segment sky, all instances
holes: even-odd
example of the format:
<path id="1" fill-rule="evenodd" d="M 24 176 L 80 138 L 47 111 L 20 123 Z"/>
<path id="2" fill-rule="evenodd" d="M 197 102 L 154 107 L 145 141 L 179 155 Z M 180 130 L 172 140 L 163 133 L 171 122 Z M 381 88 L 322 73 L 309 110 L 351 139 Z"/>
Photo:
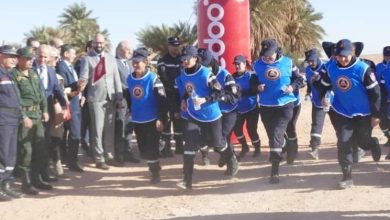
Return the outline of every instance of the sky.
<path id="1" fill-rule="evenodd" d="M 58 26 L 59 15 L 64 12 L 64 9 L 76 1 L 78 3 L 83 2 L 89 10 L 93 10 L 92 17 L 98 17 L 98 22 L 103 29 L 108 29 L 111 42 L 115 45 L 122 40 L 128 40 L 133 43 L 134 48 L 138 44 L 135 33 L 149 25 L 159 25 L 164 24 L 171 25 L 181 21 L 196 24 L 196 16 L 193 9 L 194 5 L 194 0 L 144 0 L 137 1 L 133 0 L 112 0 L 108 1 L 78 0 L 63 0 L 59 1 L 49 0 L 41 0 L 37 1 L 25 0 L 13 0 L 3 4 L 0 15 L 1 25 L 0 43 L 14 43 L 25 44 L 25 34 L 35 27 L 48 26 L 54 27 Z M 358 1 L 354 0 L 309 0 L 316 12 L 323 13 L 323 19 L 317 23 L 322 26 L 327 34 L 322 38 L 324 40 L 335 42 L 346 37 L 352 41 L 361 41 L 366 45 L 363 54 L 374 54 L 381 53 L 384 46 L 390 45 L 390 25 L 387 23 L 390 5 L 390 1 L 384 0 Z"/>

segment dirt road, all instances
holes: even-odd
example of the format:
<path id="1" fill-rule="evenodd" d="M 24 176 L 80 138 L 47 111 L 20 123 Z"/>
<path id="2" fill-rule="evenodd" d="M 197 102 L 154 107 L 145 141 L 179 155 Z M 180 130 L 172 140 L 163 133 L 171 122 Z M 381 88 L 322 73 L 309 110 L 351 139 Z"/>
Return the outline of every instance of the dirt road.
<path id="1" fill-rule="evenodd" d="M 263 127 L 259 128 L 263 146 L 261 159 L 254 159 L 248 156 L 241 161 L 239 174 L 233 179 L 224 179 L 223 170 L 215 165 L 219 157 L 211 152 L 213 165 L 206 167 L 200 166 L 201 158 L 198 154 L 194 175 L 194 189 L 190 191 L 178 190 L 174 185 L 181 177 L 181 156 L 163 160 L 162 181 L 159 185 L 149 185 L 146 163 L 136 164 L 128 164 L 120 168 L 113 167 L 108 171 L 100 171 L 94 168 L 94 164 L 88 158 L 82 157 L 87 169 L 82 175 L 68 171 L 67 174 L 72 178 L 55 183 L 55 191 L 41 193 L 38 197 L 28 197 L 0 204 L 0 219 L 26 219 L 30 220 L 37 219 L 92 219 L 96 220 L 105 219 L 206 219 L 214 220 L 239 219 L 283 219 L 294 220 L 313 219 L 317 220 L 356 219 L 368 220 L 390 219 L 390 161 L 384 161 L 384 155 L 379 163 L 373 162 L 369 152 L 362 162 L 354 166 L 353 174 L 355 187 L 347 190 L 336 190 L 335 186 L 342 176 L 336 158 L 335 135 L 328 118 L 323 136 L 323 143 L 319 160 L 312 160 L 308 155 L 308 148 L 310 129 L 310 114 L 311 104 L 304 101 L 298 124 L 299 144 L 299 157 L 294 165 L 281 164 L 281 184 L 271 186 L 268 182 L 270 167 L 267 161 L 269 156 L 268 143 Z M 386 141 L 377 127 L 373 133 L 380 138 L 381 143 Z M 389 149 L 382 148 L 386 154 Z"/>

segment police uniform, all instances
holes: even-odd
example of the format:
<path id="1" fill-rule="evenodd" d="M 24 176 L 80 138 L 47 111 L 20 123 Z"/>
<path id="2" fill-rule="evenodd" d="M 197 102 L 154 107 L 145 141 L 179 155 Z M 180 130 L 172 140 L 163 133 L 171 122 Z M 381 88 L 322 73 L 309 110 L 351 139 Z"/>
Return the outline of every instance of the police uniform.
<path id="1" fill-rule="evenodd" d="M 275 39 L 266 39 L 261 43 L 262 47 L 260 54 L 262 58 L 256 61 L 253 68 L 257 75 L 260 86 L 264 86 L 264 90 L 259 92 L 260 115 L 268 136 L 270 149 L 270 160 L 272 163 L 270 183 L 279 183 L 279 164 L 282 159 L 282 148 L 286 145 L 284 136 L 287 126 L 293 115 L 294 102 L 297 100 L 293 93 L 286 93 L 284 90 L 290 86 L 294 89 L 299 88 L 303 83 L 303 79 L 299 74 L 295 75 L 293 69 L 293 64 L 291 59 L 282 55 Z M 275 62 L 267 63 L 264 59 L 269 56 L 276 56 Z"/>
<path id="2" fill-rule="evenodd" d="M 175 154 L 183 154 L 183 121 L 179 118 L 175 118 L 174 114 L 175 110 L 174 107 L 176 102 L 174 98 L 175 89 L 174 86 L 176 77 L 180 74 L 181 62 L 178 55 L 173 57 L 169 52 L 158 60 L 157 67 L 158 74 L 164 86 L 167 96 L 168 108 L 169 106 L 168 113 L 169 118 L 165 124 L 164 132 L 163 130 L 162 134 L 163 148 L 162 152 L 162 156 L 173 156 L 171 150 L 171 125 L 173 125 L 174 136 L 175 144 Z M 168 44 L 172 47 L 180 47 L 180 41 L 178 37 L 168 37 Z"/>
<path id="3" fill-rule="evenodd" d="M 376 77 L 379 82 L 380 82 L 381 88 L 382 101 L 381 106 L 381 118 L 380 127 L 382 131 L 387 138 L 388 139 L 384 146 L 389 147 L 390 147 L 390 121 L 387 117 L 388 113 L 387 102 L 388 93 L 386 89 L 385 83 L 383 79 L 388 77 L 384 74 L 388 74 L 388 58 L 386 60 L 385 57 L 389 57 L 390 57 L 390 46 L 387 46 L 383 48 L 383 56 L 384 58 L 382 62 L 377 64 L 376 67 Z M 387 159 L 390 159 L 390 153 L 388 154 L 389 158 Z"/>
<path id="4" fill-rule="evenodd" d="M 229 147 L 234 151 L 231 141 L 231 134 L 235 125 L 237 117 L 237 102 L 239 98 L 238 87 L 233 77 L 226 69 L 221 67 L 216 59 L 212 56 L 211 52 L 205 49 L 202 48 L 198 49 L 198 53 L 202 60 L 202 65 L 211 69 L 212 73 L 215 75 L 218 82 L 222 87 L 223 94 L 219 97 L 218 104 L 222 114 L 222 136 L 226 138 L 226 141 Z M 226 162 L 223 156 L 221 156 L 218 165 L 222 168 Z M 203 153 L 204 151 L 200 151 Z"/>
<path id="5" fill-rule="evenodd" d="M 312 120 L 310 137 L 310 146 L 312 150 L 309 154 L 315 159 L 319 159 L 319 149 L 321 142 L 321 137 L 326 113 L 323 108 L 319 95 L 318 90 L 314 87 L 313 83 L 317 76 L 319 76 L 320 72 L 324 67 L 324 64 L 319 57 L 319 53 L 317 49 L 312 49 L 305 52 L 306 61 L 314 64 L 315 66 L 314 68 L 309 65 L 305 68 L 306 77 L 307 81 L 307 90 L 306 95 L 310 95 L 312 106 L 311 118 Z"/>
<path id="6" fill-rule="evenodd" d="M 10 187 L 9 183 L 12 179 L 12 173 L 15 167 L 17 151 L 17 139 L 18 127 L 20 119 L 20 102 L 18 96 L 18 91 L 7 69 L 0 65 L 0 187 L 0 201 L 4 201 L 11 200 L 13 196 L 12 191 L 10 194 Z M 16 56 L 16 51 L 11 46 L 5 45 L 0 47 L 0 52 L 3 56 L 7 55 Z"/>
<path id="7" fill-rule="evenodd" d="M 22 191 L 28 194 L 36 194 L 35 190 L 28 181 L 30 173 L 32 178 L 31 181 L 33 186 L 42 189 L 52 189 L 52 186 L 43 181 L 40 173 L 45 167 L 45 163 L 48 157 L 44 139 L 44 128 L 42 122 L 42 117 L 43 113 L 48 113 L 47 99 L 46 99 L 43 86 L 37 73 L 32 69 L 28 69 L 28 72 L 26 76 L 18 67 L 12 70 L 12 77 L 19 89 L 21 106 L 24 116 L 30 118 L 32 121 L 32 128 L 25 128 L 22 124 L 19 126 L 18 145 L 18 158 L 17 165 L 23 174 Z M 30 59 L 34 56 L 31 49 L 27 47 L 18 50 L 19 55 Z"/>
<path id="8" fill-rule="evenodd" d="M 166 113 L 166 94 L 163 85 L 155 73 L 146 69 L 146 73 L 142 77 L 137 77 L 135 73 L 130 74 L 127 80 L 129 96 L 128 105 L 131 115 L 131 120 L 133 124 L 139 150 L 143 159 L 147 160 L 149 170 L 152 174 L 151 183 L 154 184 L 160 182 L 160 171 L 161 169 L 159 161 L 159 145 L 160 133 L 156 128 L 156 120 L 164 121 L 163 119 Z M 148 52 L 144 49 L 137 49 L 134 53 L 133 58 L 133 62 L 147 62 Z"/>
<path id="9" fill-rule="evenodd" d="M 322 74 L 321 84 L 324 86 L 320 94 L 321 99 L 324 95 L 324 91 L 331 89 L 334 93 L 334 97 L 329 115 L 336 130 L 338 154 L 338 159 L 343 175 L 342 181 L 339 182 L 339 188 L 344 189 L 353 185 L 352 176 L 352 150 L 354 138 L 357 138 L 360 147 L 366 150 L 371 150 L 374 161 L 380 161 L 381 151 L 378 139 L 371 136 L 372 134 L 371 119 L 380 117 L 380 90 L 374 72 L 366 63 L 352 55 L 353 45 L 348 39 L 342 39 L 336 45 L 336 55 L 347 57 L 352 56 L 350 62 L 345 66 L 341 66 L 338 61 L 331 62 L 326 68 L 327 74 Z M 354 102 L 351 98 L 352 97 L 359 102 Z"/>
<path id="10" fill-rule="evenodd" d="M 210 70 L 197 62 L 193 67 L 183 69 L 179 77 L 182 88 L 179 87 L 178 90 L 185 90 L 186 92 L 182 100 L 186 104 L 189 117 L 184 127 L 184 138 L 185 138 L 183 171 L 184 171 L 184 180 L 178 183 L 178 187 L 188 189 L 192 188 L 192 178 L 194 163 L 194 159 L 196 154 L 197 148 L 200 144 L 201 133 L 209 134 L 211 146 L 224 157 L 227 162 L 227 175 L 234 176 L 238 171 L 238 163 L 232 149 L 228 147 L 226 138 L 222 134 L 222 122 L 221 120 L 222 114 L 217 101 L 221 98 L 222 88 L 215 76 Z M 181 59 L 184 62 L 188 62 L 197 57 L 199 60 L 197 48 L 189 45 L 183 48 Z M 195 106 L 193 100 L 198 97 L 203 98 L 207 101 L 200 106 Z"/>
<path id="11" fill-rule="evenodd" d="M 234 132 L 239 142 L 242 146 L 240 154 L 240 158 L 244 157 L 249 150 L 249 146 L 243 133 L 243 126 L 246 121 L 246 128 L 252 143 L 255 149 L 253 156 L 256 157 L 260 156 L 261 152 L 260 148 L 261 144 L 260 138 L 258 132 L 259 111 L 258 102 L 258 92 L 257 88 L 258 82 L 257 74 L 247 71 L 243 73 L 236 72 L 232 74 L 239 88 L 240 97 L 237 103 L 237 120 L 234 128 Z M 246 58 L 241 55 L 237 55 L 234 60 L 234 64 L 241 63 L 246 63 Z"/>
<path id="12" fill-rule="evenodd" d="M 292 117 L 287 126 L 286 131 L 286 144 L 285 148 L 284 148 L 287 153 L 286 162 L 289 164 L 293 164 L 296 158 L 298 150 L 298 142 L 296 129 L 296 125 L 301 109 L 301 100 L 299 92 L 299 87 L 295 89 L 294 89 L 293 93 L 296 98 L 296 100 L 294 103 L 293 112 Z M 295 67 L 296 74 L 299 74 L 298 68 Z"/>

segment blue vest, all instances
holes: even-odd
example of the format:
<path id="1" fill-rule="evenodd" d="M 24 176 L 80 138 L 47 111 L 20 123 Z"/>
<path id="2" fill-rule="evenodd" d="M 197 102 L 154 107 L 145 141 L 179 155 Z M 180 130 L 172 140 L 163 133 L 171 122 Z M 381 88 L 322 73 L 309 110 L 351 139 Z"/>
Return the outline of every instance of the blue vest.
<path id="1" fill-rule="evenodd" d="M 311 78 L 315 75 L 314 72 L 319 72 L 320 69 L 324 67 L 322 66 L 325 65 L 321 62 L 318 66 L 318 68 L 314 70 L 311 69 L 310 66 L 307 66 L 305 70 L 306 74 L 307 81 L 307 85 L 310 87 L 311 91 L 311 100 L 315 107 L 320 108 L 322 108 L 322 104 L 320 98 L 319 99 L 319 94 L 318 90 L 314 87 L 311 81 Z"/>
<path id="2" fill-rule="evenodd" d="M 384 73 L 385 69 L 387 69 L 387 65 L 382 62 L 380 64 L 379 62 L 376 66 L 376 71 L 375 75 L 378 82 L 379 80 L 380 82 L 382 74 Z"/>
<path id="3" fill-rule="evenodd" d="M 387 92 L 389 94 L 390 94 L 390 70 L 389 68 L 385 68 L 383 71 L 381 76 L 384 81 L 385 81 L 384 85 Z M 387 102 L 390 102 L 390 95 L 389 95 L 387 97 Z M 390 112 L 389 110 L 390 110 L 389 108 L 388 112 Z"/>
<path id="4" fill-rule="evenodd" d="M 331 80 L 332 84 L 332 88 L 334 95 L 332 106 L 335 111 L 340 114 L 346 117 L 351 118 L 355 116 L 365 116 L 371 114 L 370 105 L 368 96 L 367 91 L 363 83 L 364 75 L 368 67 L 369 66 L 358 58 L 353 65 L 346 68 L 338 67 L 336 62 L 331 62 L 328 68 L 328 74 Z"/>
<path id="5" fill-rule="evenodd" d="M 157 112 L 158 107 L 156 98 L 153 92 L 155 80 L 157 79 L 157 75 L 153 72 L 148 71 L 143 77 L 139 78 L 134 78 L 132 73 L 129 75 L 127 80 L 129 93 L 130 93 L 132 106 L 131 104 L 132 121 L 136 123 L 143 123 L 150 122 L 157 119 L 158 115 L 158 110 Z"/>
<path id="6" fill-rule="evenodd" d="M 216 74 L 217 80 L 223 88 L 225 85 L 226 77 L 231 74 L 227 71 L 227 70 L 221 67 L 219 67 L 219 70 L 217 76 Z M 237 104 L 232 104 L 221 101 L 220 100 L 219 105 L 220 109 L 222 113 L 227 113 L 232 111 L 236 109 L 237 108 Z"/>
<path id="7" fill-rule="evenodd" d="M 272 64 L 267 64 L 261 59 L 257 60 L 254 65 L 254 69 L 258 77 L 260 84 L 265 84 L 265 90 L 259 93 L 260 98 L 259 102 L 261 106 L 283 106 L 289 103 L 296 101 L 296 98 L 293 93 L 287 94 L 283 92 L 285 86 L 291 85 L 292 67 L 292 60 L 286 56 L 282 56 Z"/>
<path id="8" fill-rule="evenodd" d="M 179 84 L 182 88 L 178 88 L 185 90 L 189 94 L 194 90 L 199 97 L 204 97 L 210 95 L 211 89 L 208 85 L 208 79 L 211 73 L 213 74 L 210 70 L 203 66 L 196 72 L 190 75 L 183 70 L 179 76 L 181 81 L 181 85 Z M 195 110 L 192 99 L 188 97 L 187 102 L 187 111 L 190 116 L 196 120 L 203 122 L 210 122 L 214 121 L 218 119 L 222 116 L 220 109 L 218 105 L 218 102 L 214 102 L 208 101 L 202 104 L 200 110 Z"/>
<path id="9" fill-rule="evenodd" d="M 239 99 L 237 104 L 238 108 L 238 112 L 242 114 L 246 113 L 256 108 L 257 104 L 257 95 L 253 96 L 241 96 L 241 98 Z M 250 72 L 246 72 L 242 75 L 234 78 L 241 91 L 250 89 L 250 79 L 252 74 L 255 74 Z"/>

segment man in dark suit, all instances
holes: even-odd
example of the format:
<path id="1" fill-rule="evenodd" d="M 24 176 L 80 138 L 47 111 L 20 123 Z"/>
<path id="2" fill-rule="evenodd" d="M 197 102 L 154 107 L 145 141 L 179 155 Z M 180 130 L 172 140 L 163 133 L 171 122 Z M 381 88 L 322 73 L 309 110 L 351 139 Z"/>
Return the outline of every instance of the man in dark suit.
<path id="1" fill-rule="evenodd" d="M 133 72 L 133 68 L 130 61 L 131 53 L 131 47 L 129 41 L 121 41 L 118 45 L 116 49 L 116 59 L 121 80 L 124 97 L 122 104 L 122 108 L 117 108 L 117 113 L 115 125 L 115 156 L 116 160 L 120 162 L 127 161 L 135 163 L 139 163 L 141 161 L 135 157 L 131 144 L 133 129 L 133 124 L 127 120 L 126 114 L 128 110 L 127 109 L 127 100 L 130 100 L 125 96 L 129 93 L 125 92 L 128 88 L 127 81 L 129 74 Z"/>
<path id="2" fill-rule="evenodd" d="M 57 72 L 63 77 L 64 81 L 64 92 L 68 97 L 70 101 L 70 108 L 72 116 L 70 121 L 66 122 L 70 132 L 68 138 L 68 142 L 69 148 L 67 158 L 67 164 L 69 169 L 73 171 L 79 172 L 83 172 L 82 166 L 78 162 L 78 150 L 80 142 L 80 137 L 81 133 L 80 130 L 81 122 L 80 99 L 80 93 L 77 89 L 78 76 L 72 64 L 76 57 L 76 50 L 70 44 L 66 44 L 61 47 L 61 60 L 57 66 Z"/>
<path id="3" fill-rule="evenodd" d="M 91 125 L 92 129 L 91 138 L 91 144 L 94 151 L 94 155 L 96 164 L 96 168 L 105 170 L 110 169 L 106 162 L 113 164 L 116 162 L 113 160 L 114 144 L 115 120 L 115 108 L 121 107 L 123 98 L 122 91 L 122 87 L 117 65 L 115 57 L 104 51 L 106 42 L 105 38 L 102 34 L 98 34 L 94 37 L 93 44 L 93 52 L 87 56 L 82 60 L 80 76 L 80 82 L 86 82 L 88 93 L 88 97 L 87 97 L 91 118 Z"/>
<path id="4" fill-rule="evenodd" d="M 55 69 L 47 65 L 50 55 L 50 49 L 48 45 L 43 44 L 36 50 L 37 56 L 35 60 L 35 64 L 33 68 L 38 74 L 44 89 L 47 100 L 49 115 L 53 116 L 54 112 L 54 98 L 56 98 L 60 103 L 64 112 L 66 108 L 66 102 L 62 88 L 59 85 Z M 51 146 L 50 129 L 50 123 L 52 123 L 51 117 L 50 116 L 50 120 L 44 124 L 45 130 L 45 148 L 48 152 Z M 45 164 L 46 164 L 44 169 L 39 171 L 42 175 L 43 180 L 50 182 L 56 181 L 58 179 L 48 176 L 48 162 L 49 158 L 46 158 Z"/>
<path id="5" fill-rule="evenodd" d="M 82 95 L 80 99 L 81 115 L 81 146 L 85 153 L 92 158 L 93 158 L 93 151 L 90 146 L 90 138 L 91 132 L 89 108 L 87 102 L 89 101 L 86 99 L 87 95 L 87 90 L 85 89 L 82 93 Z M 92 44 L 93 40 L 89 40 L 86 44 L 84 49 L 85 55 L 81 56 L 75 63 L 74 65 L 74 69 L 76 70 L 78 76 L 80 76 L 81 66 L 82 60 L 93 51 Z"/>

